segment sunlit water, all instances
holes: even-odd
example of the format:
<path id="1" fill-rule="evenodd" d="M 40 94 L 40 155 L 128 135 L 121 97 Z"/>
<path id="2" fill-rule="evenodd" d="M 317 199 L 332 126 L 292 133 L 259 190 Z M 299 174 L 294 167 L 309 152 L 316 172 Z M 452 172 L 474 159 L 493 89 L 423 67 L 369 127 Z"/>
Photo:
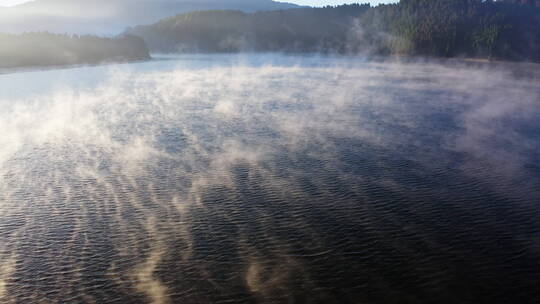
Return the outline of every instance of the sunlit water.
<path id="1" fill-rule="evenodd" d="M 431 63 L 367 62 L 357 58 L 303 57 L 270 55 L 202 56 L 171 57 L 146 63 L 0 74 L 0 303 L 540 303 L 538 284 L 540 280 L 540 86 L 538 78 L 518 77 L 515 72 L 490 66 L 465 68 Z"/>

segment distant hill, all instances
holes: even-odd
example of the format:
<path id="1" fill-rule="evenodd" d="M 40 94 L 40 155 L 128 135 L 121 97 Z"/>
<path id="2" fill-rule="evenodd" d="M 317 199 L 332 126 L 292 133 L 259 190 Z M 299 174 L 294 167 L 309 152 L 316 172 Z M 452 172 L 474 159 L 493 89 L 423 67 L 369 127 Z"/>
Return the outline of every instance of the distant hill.
<path id="1" fill-rule="evenodd" d="M 37 0 L 12 7 L 0 9 L 0 32 L 9 33 L 17 33 L 33 31 L 46 31 L 58 33 L 73 33 L 111 35 L 119 33 L 129 26 L 153 23 L 163 18 L 190 11 L 222 9 L 232 9 L 247 12 L 293 8 L 297 5 L 266 0 L 90 0 Z"/>
<path id="2" fill-rule="evenodd" d="M 138 26 L 128 30 L 127 33 L 142 37 L 153 52 L 175 53 L 180 52 L 224 52 L 253 51 L 271 52 L 276 51 L 311 52 L 342 51 L 343 43 L 347 41 L 354 20 L 370 9 L 370 4 L 354 4 L 335 7 L 313 8 L 307 8 L 246 13 L 240 11 L 228 10 L 196 11 L 164 19 L 152 25 Z"/>
<path id="3" fill-rule="evenodd" d="M 132 28 L 127 32 L 142 37 L 152 52 L 230 52 L 249 51 L 326 52 L 359 54 L 484 58 L 540 61 L 540 0 L 505 0 L 497 1 L 475 0 L 402 0 L 398 3 L 371 7 L 367 5 L 345 5 L 336 7 L 292 9 L 288 10 L 247 13 L 236 11 L 209 11 L 188 13 L 164 19 L 154 24 Z"/>

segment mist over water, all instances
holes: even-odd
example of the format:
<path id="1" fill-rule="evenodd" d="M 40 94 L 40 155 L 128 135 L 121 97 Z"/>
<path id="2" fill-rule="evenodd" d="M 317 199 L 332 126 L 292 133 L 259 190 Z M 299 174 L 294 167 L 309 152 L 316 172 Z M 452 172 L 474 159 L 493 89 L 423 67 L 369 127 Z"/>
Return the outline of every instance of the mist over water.
<path id="1" fill-rule="evenodd" d="M 301 57 L 274 55 L 187 55 L 143 63 L 0 75 L 0 303 L 488 303 L 539 303 L 537 283 L 540 279 L 540 103 L 539 78 L 521 76 L 505 68 L 425 63 L 373 62 L 344 57 Z"/>

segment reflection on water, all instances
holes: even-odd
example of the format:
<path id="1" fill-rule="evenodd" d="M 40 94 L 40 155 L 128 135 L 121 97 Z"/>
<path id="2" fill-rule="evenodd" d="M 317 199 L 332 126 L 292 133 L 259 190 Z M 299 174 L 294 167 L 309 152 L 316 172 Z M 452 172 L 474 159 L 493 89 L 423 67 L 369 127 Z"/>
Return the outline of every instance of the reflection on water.
<path id="1" fill-rule="evenodd" d="M 110 67 L 93 67 L 0 75 L 0 226 L 0 298 L 2 303 L 305 303 L 538 303 L 537 283 L 540 278 L 540 152 L 540 86 L 536 79 L 518 78 L 503 69 L 454 68 L 440 64 L 362 62 L 349 58 L 264 56 L 213 56 L 207 55 Z"/>

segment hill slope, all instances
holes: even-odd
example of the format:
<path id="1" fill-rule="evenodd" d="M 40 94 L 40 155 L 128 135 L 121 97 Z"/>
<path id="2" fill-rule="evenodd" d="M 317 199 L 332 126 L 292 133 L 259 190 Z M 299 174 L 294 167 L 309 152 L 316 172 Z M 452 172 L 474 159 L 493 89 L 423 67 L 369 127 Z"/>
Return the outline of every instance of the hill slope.
<path id="1" fill-rule="evenodd" d="M 262 51 L 325 52 L 391 55 L 493 58 L 499 59 L 540 61 L 540 0 L 521 1 L 517 0 L 492 1 L 476 0 L 402 0 L 398 3 L 373 7 L 366 5 L 345 5 L 337 7 L 309 8 L 249 13 L 230 11 L 212 11 L 188 13 L 165 19 L 152 25 L 135 27 L 127 32 L 142 37 L 152 52 L 217 52 Z"/>
<path id="2" fill-rule="evenodd" d="M 354 4 L 337 7 L 313 8 L 308 8 L 248 13 L 231 10 L 219 10 L 191 12 L 164 19 L 152 25 L 138 26 L 128 30 L 127 33 L 142 37 L 152 51 L 169 53 L 182 52 L 202 52 L 275 51 L 310 52 L 327 51 L 339 51 L 343 49 L 343 43 L 347 40 L 353 20 L 368 10 L 371 6 Z"/>

